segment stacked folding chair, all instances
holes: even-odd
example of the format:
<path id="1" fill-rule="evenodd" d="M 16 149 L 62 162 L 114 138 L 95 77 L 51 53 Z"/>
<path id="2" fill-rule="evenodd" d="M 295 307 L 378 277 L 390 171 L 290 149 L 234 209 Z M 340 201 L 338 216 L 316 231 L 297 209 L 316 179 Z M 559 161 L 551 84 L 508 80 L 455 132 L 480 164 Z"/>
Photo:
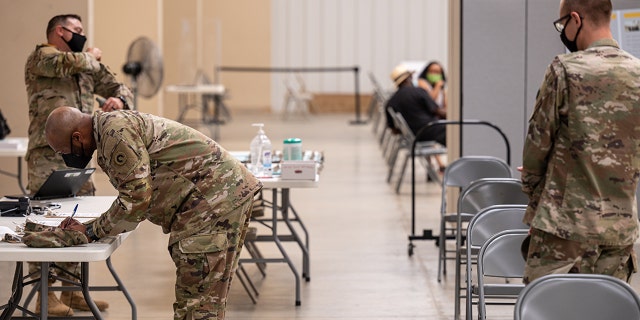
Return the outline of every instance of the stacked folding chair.
<path id="1" fill-rule="evenodd" d="M 495 205 L 484 209 L 475 215 L 469 223 L 467 227 L 466 237 L 466 254 L 464 255 L 466 268 L 466 319 L 472 319 L 473 299 L 478 297 L 478 286 L 474 279 L 472 266 L 477 260 L 478 253 L 483 244 L 489 239 L 500 232 L 510 230 L 528 230 L 528 226 L 522 221 L 527 207 L 526 205 Z"/>

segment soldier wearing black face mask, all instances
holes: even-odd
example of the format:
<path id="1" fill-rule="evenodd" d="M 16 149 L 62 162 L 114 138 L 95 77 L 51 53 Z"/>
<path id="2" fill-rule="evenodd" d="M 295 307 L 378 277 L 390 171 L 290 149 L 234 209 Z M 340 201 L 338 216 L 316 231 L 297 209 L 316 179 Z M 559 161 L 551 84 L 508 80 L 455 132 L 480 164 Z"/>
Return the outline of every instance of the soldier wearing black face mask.
<path id="1" fill-rule="evenodd" d="M 117 81 L 113 72 L 100 62 L 103 51 L 97 48 L 84 48 L 87 40 L 80 16 L 73 14 L 54 16 L 49 22 L 46 29 L 47 43 L 37 45 L 28 58 L 25 67 L 25 82 L 28 96 L 30 124 L 28 131 L 29 143 L 26 157 L 28 169 L 28 189 L 32 192 L 38 189 L 53 170 L 69 167 L 85 167 L 90 161 L 92 155 L 84 155 L 84 150 L 77 149 L 75 155 L 71 155 L 67 162 L 50 148 L 45 139 L 44 126 L 50 112 L 60 106 L 71 106 L 89 114 L 93 113 L 95 101 L 94 95 L 99 95 L 107 99 L 102 106 L 103 112 L 127 108 L 132 104 L 133 96 L 130 90 L 123 84 Z M 75 292 L 63 292 L 60 301 L 50 290 L 48 300 L 48 314 L 52 316 L 68 316 L 73 314 L 72 309 L 89 310 L 82 296 Z M 90 181 L 80 190 L 79 195 L 94 195 L 94 184 Z M 77 274 L 77 262 L 60 265 L 65 269 Z M 107 308 L 108 304 L 102 301 L 95 301 L 100 310 Z M 31 272 L 37 271 L 38 264 L 29 264 Z M 40 307 L 37 303 L 36 312 L 40 313 Z"/>
<path id="2" fill-rule="evenodd" d="M 83 35 L 79 33 L 77 33 L 65 27 L 62 27 L 64 30 L 69 31 L 72 35 L 70 40 L 66 40 L 63 38 L 67 44 L 70 50 L 74 52 L 82 52 L 82 50 L 86 41 L 86 36 Z M 100 60 L 99 57 L 98 60 Z"/>
<path id="3" fill-rule="evenodd" d="M 524 191 L 529 197 L 529 204 L 523 221 L 531 226 L 529 243 L 522 249 L 527 253 L 523 282 L 528 283 L 548 274 L 567 273 L 607 274 L 628 282 L 639 267 L 634 247 L 639 235 L 636 189 L 640 175 L 640 136 L 636 128 L 640 122 L 640 60 L 622 49 L 613 38 L 610 27 L 612 8 L 611 0 L 560 0 L 558 18 L 553 24 L 570 53 L 557 54 L 547 68 L 530 119 L 523 150 L 522 182 Z"/>
<path id="4" fill-rule="evenodd" d="M 565 15 L 554 22 L 554 26 L 556 30 L 560 32 L 560 37 L 562 42 L 565 46 L 570 52 L 574 52 L 578 51 L 578 37 L 583 25 L 582 20 L 585 18 L 577 12 L 572 12 Z M 575 35 L 573 40 L 569 40 L 567 36 L 565 27 L 569 22 L 573 21 L 574 25 L 578 25 Z"/>

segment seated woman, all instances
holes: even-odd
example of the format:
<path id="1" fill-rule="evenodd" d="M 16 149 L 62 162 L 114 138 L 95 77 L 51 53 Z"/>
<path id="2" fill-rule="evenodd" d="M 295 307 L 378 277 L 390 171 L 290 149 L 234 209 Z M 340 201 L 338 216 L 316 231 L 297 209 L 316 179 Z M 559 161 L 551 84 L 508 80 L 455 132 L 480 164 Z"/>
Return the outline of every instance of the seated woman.
<path id="1" fill-rule="evenodd" d="M 438 62 L 432 61 L 426 66 L 418 77 L 418 86 L 426 90 L 439 107 L 446 110 L 447 104 L 445 88 L 446 80 L 446 76 L 443 67 Z"/>
<path id="2" fill-rule="evenodd" d="M 419 87 L 427 91 L 431 97 L 436 103 L 438 107 L 446 112 L 447 104 L 445 88 L 446 80 L 446 76 L 443 68 L 438 61 L 432 61 L 425 67 L 418 77 L 418 87 Z M 446 167 L 438 155 L 434 157 L 442 173 Z"/>

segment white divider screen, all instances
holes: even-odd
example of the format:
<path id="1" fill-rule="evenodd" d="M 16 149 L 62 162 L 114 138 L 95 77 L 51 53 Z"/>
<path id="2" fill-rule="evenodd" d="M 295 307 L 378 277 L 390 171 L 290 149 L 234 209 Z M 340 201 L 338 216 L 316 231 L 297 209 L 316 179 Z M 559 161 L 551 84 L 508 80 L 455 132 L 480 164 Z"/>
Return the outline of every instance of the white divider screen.
<path id="1" fill-rule="evenodd" d="M 461 118 L 466 119 L 478 119 L 490 122 L 498 126 L 508 137 L 511 148 L 511 165 L 514 169 L 521 164 L 523 143 L 526 132 L 528 119 L 532 111 L 537 91 L 542 81 L 545 69 L 555 55 L 565 51 L 557 32 L 551 23 L 558 18 L 560 0 L 462 0 L 462 25 Z M 461 155 L 490 155 L 506 159 L 506 152 L 501 137 L 491 129 L 472 126 L 462 127 L 462 146 Z M 638 0 L 613 0 L 614 10 L 632 9 L 639 7 Z"/>

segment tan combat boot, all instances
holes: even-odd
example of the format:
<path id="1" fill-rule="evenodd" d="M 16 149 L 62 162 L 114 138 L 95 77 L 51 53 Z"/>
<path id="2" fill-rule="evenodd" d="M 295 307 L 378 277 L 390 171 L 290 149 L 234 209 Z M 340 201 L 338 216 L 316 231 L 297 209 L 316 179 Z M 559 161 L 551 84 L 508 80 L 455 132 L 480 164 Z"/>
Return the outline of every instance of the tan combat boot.
<path id="1" fill-rule="evenodd" d="M 91 311 L 84 297 L 80 291 L 63 291 L 60 298 L 63 303 L 69 306 L 74 309 L 85 311 Z M 105 301 L 97 300 L 93 299 L 95 304 L 100 311 L 103 311 L 108 308 L 109 304 Z M 63 286 L 74 286 L 70 284 L 63 283 Z"/>
<path id="2" fill-rule="evenodd" d="M 57 297 L 54 292 L 48 290 L 48 303 L 47 307 L 49 316 L 73 316 L 73 312 L 72 308 L 65 304 L 60 301 Z M 35 313 L 40 314 L 41 305 L 40 300 L 42 292 L 38 291 L 36 303 Z M 49 285 L 53 284 L 50 281 Z"/>

